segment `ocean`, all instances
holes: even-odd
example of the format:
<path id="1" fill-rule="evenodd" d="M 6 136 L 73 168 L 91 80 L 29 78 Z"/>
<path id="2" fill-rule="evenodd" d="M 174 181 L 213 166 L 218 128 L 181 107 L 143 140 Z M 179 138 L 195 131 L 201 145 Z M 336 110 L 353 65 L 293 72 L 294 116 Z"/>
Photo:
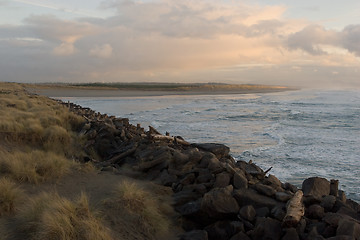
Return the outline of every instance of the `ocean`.
<path id="1" fill-rule="evenodd" d="M 70 101 L 106 114 L 130 119 L 131 123 L 135 124 L 139 123 L 146 128 L 150 125 L 163 133 L 168 132 L 172 135 L 179 136 L 190 142 L 213 142 L 227 144 L 231 149 L 231 154 L 235 159 L 247 161 L 251 160 L 265 170 L 272 166 L 270 173 L 276 176 L 283 182 L 289 182 L 301 187 L 302 181 L 309 177 L 316 176 L 340 180 L 339 187 L 346 192 L 348 198 L 360 201 L 360 90 L 337 91 L 311 90 L 292 91 L 273 93 L 226 95 L 204 95 L 141 97 L 123 97 L 95 98 L 76 97 L 59 98 L 65 101 Z"/>

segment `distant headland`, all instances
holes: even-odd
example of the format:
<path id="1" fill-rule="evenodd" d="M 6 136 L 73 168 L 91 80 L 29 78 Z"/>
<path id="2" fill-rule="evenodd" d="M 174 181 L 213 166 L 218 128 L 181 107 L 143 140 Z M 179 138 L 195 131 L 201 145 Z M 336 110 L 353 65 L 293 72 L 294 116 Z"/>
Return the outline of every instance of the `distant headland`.
<path id="1" fill-rule="evenodd" d="M 86 83 L 66 84 L 60 83 L 50 84 L 26 84 L 26 87 L 29 91 L 40 94 L 53 97 L 127 97 L 150 96 L 179 95 L 214 95 L 237 94 L 262 93 L 277 92 L 281 91 L 296 90 L 296 88 L 281 86 L 250 84 L 235 84 L 213 83 L 163 83 L 153 82 L 149 83 L 139 82 L 133 83 Z"/>

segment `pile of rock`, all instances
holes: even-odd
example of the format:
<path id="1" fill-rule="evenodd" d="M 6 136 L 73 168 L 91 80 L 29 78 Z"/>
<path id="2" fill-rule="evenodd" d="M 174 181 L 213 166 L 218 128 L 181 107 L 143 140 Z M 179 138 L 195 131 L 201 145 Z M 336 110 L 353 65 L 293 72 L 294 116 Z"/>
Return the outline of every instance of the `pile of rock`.
<path id="1" fill-rule="evenodd" d="M 146 178 L 172 188 L 174 192 L 174 207 L 181 216 L 181 224 L 186 233 L 179 238 L 185 240 L 228 239 L 235 240 L 260 239 L 285 240 L 308 239 L 360 239 L 360 208 L 358 203 L 346 199 L 344 192 L 338 190 L 338 181 L 316 177 L 307 179 L 303 182 L 302 190 L 288 183 L 282 183 L 273 175 L 269 175 L 252 162 L 236 161 L 229 154 L 229 148 L 221 144 L 190 144 L 178 137 L 163 136 L 152 128 L 145 132 L 142 127 L 130 125 L 128 119 L 124 119 L 106 116 L 73 104 L 67 104 L 71 109 L 86 118 L 87 122 L 81 131 L 88 139 L 87 149 L 95 149 L 104 160 L 99 164 L 105 168 L 121 169 L 124 165 L 130 166 Z"/>

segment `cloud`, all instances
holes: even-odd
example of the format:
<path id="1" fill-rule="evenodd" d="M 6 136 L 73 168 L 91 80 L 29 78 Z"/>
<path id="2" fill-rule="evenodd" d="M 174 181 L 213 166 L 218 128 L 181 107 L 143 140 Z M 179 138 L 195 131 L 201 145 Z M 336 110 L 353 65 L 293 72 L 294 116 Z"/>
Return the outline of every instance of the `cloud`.
<path id="1" fill-rule="evenodd" d="M 341 36 L 342 46 L 348 50 L 350 52 L 354 53 L 358 56 L 360 56 L 360 25 L 352 25 L 345 27 L 346 28 L 342 31 Z"/>
<path id="2" fill-rule="evenodd" d="M 53 49 L 53 53 L 58 56 L 68 56 L 74 54 L 76 49 L 72 43 L 61 43 L 61 44 Z"/>
<path id="3" fill-rule="evenodd" d="M 25 21 L 28 25 L 27 27 L 35 34 L 39 37 L 45 40 L 54 41 L 59 41 L 67 43 L 73 43 L 84 36 L 88 36 L 97 32 L 97 27 L 89 23 L 77 21 L 61 20 L 51 15 L 41 15 L 39 16 L 32 16 L 25 19 Z"/>
<path id="4" fill-rule="evenodd" d="M 246 4 L 242 1 L 189 0 L 181 1 L 169 0 L 147 1 L 129 1 L 108 1 L 102 4 L 102 8 L 112 8 L 117 11 L 113 16 L 105 19 L 97 18 L 85 18 L 65 20 L 49 15 L 34 15 L 24 19 L 23 24 L 18 26 L 0 25 L 0 51 L 5 58 L 0 58 L 0 67 L 1 77 L 8 81 L 69 81 L 164 81 L 228 81 L 269 83 L 273 82 L 279 84 L 278 78 L 284 81 L 293 73 L 303 77 L 293 77 L 295 86 L 303 78 L 314 80 L 315 76 L 305 75 L 310 73 L 323 74 L 320 78 L 333 77 L 332 71 L 342 72 L 336 78 L 349 70 L 330 70 L 325 68 L 345 67 L 351 69 L 359 67 L 359 33 L 359 25 L 348 26 L 342 31 L 335 31 L 303 20 L 284 18 L 285 6 L 269 6 Z M 315 64 L 317 71 L 307 67 Z"/>
<path id="5" fill-rule="evenodd" d="M 98 46 L 98 45 L 91 49 L 90 48 L 89 54 L 90 56 L 94 56 L 100 58 L 109 58 L 111 57 L 113 53 L 113 49 L 110 44 L 103 44 L 105 45 Z"/>
<path id="6" fill-rule="evenodd" d="M 324 45 L 327 45 L 348 50 L 349 52 L 353 53 L 358 56 L 360 56 L 360 25 L 350 25 L 345 27 L 342 31 L 328 30 L 323 27 L 319 25 L 309 25 L 300 31 L 292 34 L 288 37 L 287 42 L 288 47 L 292 50 L 299 49 L 314 55 L 325 55 L 329 53 L 324 50 Z"/>
<path id="7" fill-rule="evenodd" d="M 309 25 L 302 30 L 298 32 L 291 34 L 288 38 L 288 47 L 291 49 L 301 49 L 311 54 L 316 55 L 326 54 L 326 52 L 322 49 L 320 45 L 327 45 L 325 44 L 333 45 L 337 45 L 340 39 L 337 32 L 329 30 L 327 30 L 323 27 L 319 25 Z"/>
<path id="8" fill-rule="evenodd" d="M 283 7 L 261 7 L 250 6 L 239 3 L 233 4 L 219 3 L 215 1 L 181 1 L 167 0 L 169 1 L 149 2 L 121 1 L 108 1 L 102 7 L 111 8 L 116 8 L 119 14 L 109 19 L 104 23 L 111 27 L 120 26 L 142 33 L 154 33 L 169 37 L 178 38 L 213 38 L 225 34 L 233 34 L 248 37 L 255 37 L 260 35 L 271 34 L 282 24 L 277 20 L 286 9 Z"/>

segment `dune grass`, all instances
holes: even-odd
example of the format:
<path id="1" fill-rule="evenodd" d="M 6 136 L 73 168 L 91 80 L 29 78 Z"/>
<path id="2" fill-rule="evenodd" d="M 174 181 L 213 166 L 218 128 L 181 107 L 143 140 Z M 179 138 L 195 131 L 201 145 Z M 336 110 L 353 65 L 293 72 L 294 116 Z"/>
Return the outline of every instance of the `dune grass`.
<path id="1" fill-rule="evenodd" d="M 46 152 L 38 150 L 28 152 L 20 152 L 20 151 L 8 153 L 4 153 L 0 155 L 0 173 L 19 182 L 39 183 L 47 180 L 56 179 L 62 176 L 67 173 L 74 164 L 74 163 L 70 161 L 64 157 L 51 152 Z"/>
<path id="2" fill-rule="evenodd" d="M 96 213 L 90 209 L 87 196 L 83 194 L 77 199 L 75 201 L 71 201 L 56 194 L 50 194 L 44 193 L 30 200 L 22 209 L 18 214 L 17 218 L 21 223 L 22 228 L 21 230 L 29 239 L 44 240 L 52 239 L 53 240 L 90 240 L 94 239 L 101 240 L 111 240 L 110 230 L 105 227 Z"/>
<path id="3" fill-rule="evenodd" d="M 115 189 L 113 198 L 107 201 L 117 208 L 120 212 L 127 215 L 129 220 L 127 224 L 132 224 L 141 232 L 145 235 L 147 239 L 157 239 L 157 237 L 165 234 L 169 231 L 170 225 L 170 220 L 162 210 L 162 208 L 164 203 L 160 202 L 152 193 L 142 189 L 139 185 L 134 182 L 127 181 L 123 181 Z"/>
<path id="4" fill-rule="evenodd" d="M 18 188 L 14 182 L 6 178 L 1 178 L 0 181 L 0 216 L 7 214 L 13 213 L 18 202 L 23 198 L 23 194 L 22 190 L 20 190 L 19 186 Z"/>
<path id="5" fill-rule="evenodd" d="M 0 136 L 5 140 L 0 143 L 0 172 L 9 178 L 22 182 L 38 183 L 51 179 L 56 179 L 67 173 L 73 164 L 72 160 L 80 159 L 84 154 L 81 149 L 82 138 L 75 132 L 86 122 L 83 118 L 71 112 L 65 107 L 46 97 L 27 94 L 20 84 L 0 83 Z"/>
<path id="6" fill-rule="evenodd" d="M 153 189 L 150 183 L 138 184 L 130 180 L 119 183 L 109 199 L 102 201 L 101 208 L 105 223 L 111 230 L 104 226 L 102 220 L 97 212 L 90 209 L 88 199 L 83 193 L 77 200 L 70 200 L 55 193 L 38 193 L 51 186 L 60 186 L 65 178 L 61 179 L 57 182 L 52 182 L 71 172 L 75 174 L 94 171 L 94 167 L 91 163 L 83 164 L 78 164 L 76 160 L 82 158 L 82 148 L 84 141 L 77 132 L 84 125 L 84 119 L 70 111 L 65 107 L 50 99 L 45 97 L 27 94 L 20 85 L 0 83 L 0 158 L 0 221 L 0 239 L 14 239 L 95 240 L 111 240 L 113 235 L 116 239 L 160 239 L 159 236 L 165 236 L 170 231 L 172 206 L 169 201 L 164 201 L 155 193 L 143 189 Z M 97 196 L 93 191 L 88 193 Z M 72 197 L 74 192 L 67 195 Z"/>
<path id="7" fill-rule="evenodd" d="M 13 141 L 17 141 L 24 142 L 28 144 L 38 145 L 42 146 L 50 140 L 56 139 L 58 133 L 62 143 L 69 141 L 72 136 L 72 131 L 78 129 L 84 122 L 83 118 L 69 111 L 65 107 L 50 99 L 42 96 L 32 95 L 28 95 L 18 84 L 11 85 L 7 85 L 1 82 L 0 87 L 0 133 L 4 133 L 8 134 L 8 138 Z M 65 140 L 63 137 L 65 136 L 64 132 L 68 132 Z M 52 139 L 48 139 L 50 135 Z"/>

